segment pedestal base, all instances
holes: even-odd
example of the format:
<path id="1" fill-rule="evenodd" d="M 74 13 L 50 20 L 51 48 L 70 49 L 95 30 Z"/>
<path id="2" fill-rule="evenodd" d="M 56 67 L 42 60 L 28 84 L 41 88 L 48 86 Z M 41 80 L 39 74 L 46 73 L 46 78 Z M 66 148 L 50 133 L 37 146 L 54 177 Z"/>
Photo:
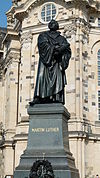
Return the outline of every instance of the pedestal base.
<path id="1" fill-rule="evenodd" d="M 35 162 L 38 158 L 38 160 L 45 159 L 51 162 L 54 171 L 55 177 L 56 178 L 79 178 L 79 174 L 77 169 L 75 167 L 75 162 L 70 151 L 69 150 L 68 129 L 68 120 L 70 117 L 70 115 L 65 107 L 61 104 L 38 104 L 31 107 L 29 107 L 28 112 L 30 118 L 29 127 L 29 131 L 27 148 L 24 152 L 24 153 L 21 157 L 19 166 L 16 169 L 14 174 L 14 178 L 28 178 L 29 173 L 34 161 Z"/>

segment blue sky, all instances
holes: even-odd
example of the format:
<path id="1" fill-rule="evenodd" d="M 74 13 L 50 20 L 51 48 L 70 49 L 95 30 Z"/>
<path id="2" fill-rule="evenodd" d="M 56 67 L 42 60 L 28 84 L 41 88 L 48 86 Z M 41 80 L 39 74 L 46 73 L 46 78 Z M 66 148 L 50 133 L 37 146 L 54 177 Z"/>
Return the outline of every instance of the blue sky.
<path id="1" fill-rule="evenodd" d="M 7 21 L 5 13 L 10 9 L 12 2 L 12 0 L 0 0 L 0 27 L 6 27 L 7 25 Z"/>

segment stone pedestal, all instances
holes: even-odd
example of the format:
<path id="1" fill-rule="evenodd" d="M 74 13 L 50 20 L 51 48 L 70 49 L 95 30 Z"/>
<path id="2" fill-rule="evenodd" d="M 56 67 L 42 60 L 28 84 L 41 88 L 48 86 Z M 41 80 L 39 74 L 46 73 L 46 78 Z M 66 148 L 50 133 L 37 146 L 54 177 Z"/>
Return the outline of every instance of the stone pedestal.
<path id="1" fill-rule="evenodd" d="M 47 159 L 52 164 L 55 176 L 55 178 L 79 178 L 79 174 L 77 169 L 75 167 L 75 162 L 69 149 L 68 130 L 68 120 L 70 117 L 70 115 L 65 107 L 61 104 L 38 104 L 31 107 L 31 105 L 28 109 L 28 113 L 30 118 L 29 127 L 29 131 L 27 148 L 24 152 L 24 153 L 21 157 L 19 166 L 16 169 L 14 174 L 14 178 L 28 178 L 29 173 L 31 168 L 33 164 L 36 160 Z"/>

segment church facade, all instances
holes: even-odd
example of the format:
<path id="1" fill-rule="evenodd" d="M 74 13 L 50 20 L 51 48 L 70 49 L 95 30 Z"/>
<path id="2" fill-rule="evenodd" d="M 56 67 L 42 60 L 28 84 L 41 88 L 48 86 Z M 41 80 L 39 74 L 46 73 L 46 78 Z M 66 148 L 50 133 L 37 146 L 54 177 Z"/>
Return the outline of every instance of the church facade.
<path id="1" fill-rule="evenodd" d="M 37 39 L 39 34 L 44 31 L 48 30 L 47 24 L 52 18 L 58 21 L 61 34 L 66 37 L 71 46 L 72 54 L 70 61 L 69 67 L 66 72 L 68 82 L 65 88 L 65 105 L 70 113 L 71 117 L 68 124 L 69 130 L 69 135 L 70 149 L 75 159 L 76 168 L 79 168 L 80 178 L 95 178 L 98 174 L 100 177 L 99 159 L 100 161 L 100 1 L 98 0 L 45 0 L 13 0 L 11 9 L 7 13 L 7 30 L 0 31 L 0 105 L 0 177 L 14 176 L 13 175 L 15 169 L 19 164 L 20 157 L 27 145 L 29 118 L 27 113 L 27 109 L 30 101 L 32 102 L 36 78 L 39 54 L 38 56 Z"/>

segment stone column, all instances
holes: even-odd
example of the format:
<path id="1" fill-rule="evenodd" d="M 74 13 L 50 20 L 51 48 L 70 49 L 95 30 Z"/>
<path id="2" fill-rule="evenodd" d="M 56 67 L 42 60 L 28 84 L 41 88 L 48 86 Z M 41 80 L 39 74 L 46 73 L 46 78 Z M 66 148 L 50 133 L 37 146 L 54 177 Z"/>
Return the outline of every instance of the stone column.
<path id="1" fill-rule="evenodd" d="M 5 59 L 4 80 L 5 80 L 4 84 L 4 88 L 5 104 L 4 116 L 3 120 L 5 133 L 4 137 L 5 139 L 3 145 L 2 145 L 4 149 L 3 150 L 5 156 L 4 159 L 4 167 L 5 165 L 4 174 L 7 175 L 13 175 L 14 159 L 13 141 L 13 138 L 15 134 L 15 130 L 17 122 L 18 110 L 18 93 L 19 79 L 18 81 L 19 75 L 19 70 L 20 54 L 20 50 L 15 50 L 17 51 L 11 49 L 10 52 L 11 53 L 8 53 L 6 58 Z M 10 163 L 9 165 L 9 161 L 10 159 Z"/>
<path id="2" fill-rule="evenodd" d="M 71 115 L 71 119 L 75 119 L 76 114 L 75 109 L 75 95 L 76 97 L 75 92 L 75 78 L 76 80 L 75 74 L 76 76 L 75 71 L 75 64 L 76 48 L 76 44 L 75 46 L 76 38 L 76 26 L 74 21 L 72 22 L 70 23 L 72 24 L 69 24 L 65 25 L 64 30 L 64 35 L 70 44 L 71 46 L 72 54 L 71 58 L 69 62 L 69 66 L 67 70 L 67 77 L 68 81 L 66 87 L 65 102 L 66 100 L 65 104 L 66 106 L 70 111 Z M 70 72 L 70 68 L 71 68 L 72 74 L 71 76 Z M 71 99 L 72 97 L 73 99 L 72 101 Z M 69 101 L 70 100 L 70 103 Z"/>
<path id="3" fill-rule="evenodd" d="M 20 118 L 19 122 L 22 121 L 24 121 L 28 119 L 27 110 L 27 105 L 31 99 L 31 81 L 33 78 L 33 76 L 31 76 L 31 68 L 32 52 L 32 34 L 29 30 L 29 32 L 23 32 L 21 36 L 21 60 L 20 77 Z"/>
<path id="4" fill-rule="evenodd" d="M 6 102 L 5 118 L 6 128 L 4 129 L 15 129 L 15 127 L 17 123 L 17 118 L 18 110 L 17 112 L 18 106 L 18 96 L 19 80 L 19 69 L 20 55 L 20 51 L 16 52 L 15 51 L 11 51 L 8 55 L 7 58 L 8 62 L 7 66 L 6 79 L 5 78 L 6 82 L 5 88 Z"/>

